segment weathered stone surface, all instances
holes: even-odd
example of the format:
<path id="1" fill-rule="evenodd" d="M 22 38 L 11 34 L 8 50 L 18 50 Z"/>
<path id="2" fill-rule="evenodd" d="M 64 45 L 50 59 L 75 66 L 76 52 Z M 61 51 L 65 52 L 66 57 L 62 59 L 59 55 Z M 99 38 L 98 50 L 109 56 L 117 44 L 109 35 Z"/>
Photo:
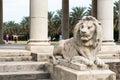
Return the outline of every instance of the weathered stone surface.
<path id="1" fill-rule="evenodd" d="M 54 75 L 53 80 L 116 80 L 116 78 L 115 73 L 109 70 L 95 70 L 81 71 L 76 70 L 66 67 L 58 65 L 54 67 Z"/>
<path id="2" fill-rule="evenodd" d="M 23 72 L 8 72 L 0 73 L 0 80 L 31 80 L 44 79 L 49 79 L 50 78 L 50 74 L 48 72 L 38 71 L 25 71 Z"/>
<path id="3" fill-rule="evenodd" d="M 27 71 L 35 71 L 44 70 L 44 65 L 48 62 L 0 62 L 0 72 L 14 72 Z"/>
<path id="4" fill-rule="evenodd" d="M 17 61 L 31 61 L 32 60 L 32 56 L 12 56 L 14 57 L 10 56 L 12 57 L 0 57 L 0 62 L 4 62 Z"/>
<path id="5" fill-rule="evenodd" d="M 32 60 L 35 61 L 48 61 L 49 57 L 50 56 L 53 54 L 49 53 L 32 53 Z"/>
<path id="6" fill-rule="evenodd" d="M 100 67 L 99 65 L 99 67 L 95 65 L 90 66 L 86 66 L 88 65 L 77 63 L 79 62 L 70 63 L 63 59 L 60 59 L 58 64 L 62 66 L 64 66 L 77 70 L 81 71 L 92 70 L 108 70 L 109 68 L 109 66 L 107 65 L 103 67 Z"/>
<path id="7" fill-rule="evenodd" d="M 31 48 L 32 55 L 31 53 L 32 57 L 32 60 L 37 61 L 48 61 L 50 55 L 51 56 L 53 53 L 54 46 L 46 45 L 40 45 L 42 46 L 38 45 L 40 46 L 30 46 Z M 27 45 L 27 47 L 28 47 L 28 46 Z"/>
<path id="8" fill-rule="evenodd" d="M 53 50 L 54 46 L 47 45 L 43 45 L 33 46 L 35 45 L 31 46 L 28 45 L 26 48 L 26 49 L 32 51 L 30 52 L 43 53 L 51 53 L 49 54 L 53 53 Z M 36 45 L 37 45 L 37 44 L 36 43 Z"/>
<path id="9" fill-rule="evenodd" d="M 31 61 L 32 59 L 31 52 L 26 50 L 23 50 L 19 49 L 21 50 L 15 49 L 0 49 L 0 62 L 4 62 L 13 61 Z"/>
<path id="10" fill-rule="evenodd" d="M 116 74 L 116 80 L 120 80 L 120 62 L 110 62 L 106 64 L 110 65 L 109 66 L 110 70 L 114 71 Z"/>

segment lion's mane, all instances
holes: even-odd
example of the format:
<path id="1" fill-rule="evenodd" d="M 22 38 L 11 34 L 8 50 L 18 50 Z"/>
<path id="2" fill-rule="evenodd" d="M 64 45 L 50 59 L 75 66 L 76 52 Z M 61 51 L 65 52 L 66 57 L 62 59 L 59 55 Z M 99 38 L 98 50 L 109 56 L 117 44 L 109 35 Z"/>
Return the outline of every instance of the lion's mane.
<path id="1" fill-rule="evenodd" d="M 82 18 L 76 25 L 74 29 L 74 39 L 77 45 L 82 46 L 83 45 L 81 40 L 80 37 L 81 35 L 79 33 L 80 29 L 80 25 L 81 25 L 86 21 L 92 21 L 92 22 L 96 29 L 95 34 L 93 36 L 92 40 L 94 40 L 94 43 L 92 43 L 94 47 L 95 48 L 101 45 L 101 40 L 102 42 L 101 35 L 101 23 L 93 17 L 91 16 L 86 16 Z M 88 46 L 89 46 L 89 45 L 88 44 Z"/>

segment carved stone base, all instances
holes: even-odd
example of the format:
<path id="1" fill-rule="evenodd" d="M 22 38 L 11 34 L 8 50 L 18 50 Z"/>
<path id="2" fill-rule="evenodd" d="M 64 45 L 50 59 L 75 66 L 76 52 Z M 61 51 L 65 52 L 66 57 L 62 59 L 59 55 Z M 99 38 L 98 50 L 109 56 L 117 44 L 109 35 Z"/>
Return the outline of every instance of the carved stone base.
<path id="1" fill-rule="evenodd" d="M 58 65 L 54 67 L 53 80 L 116 80 L 116 76 L 115 73 L 109 70 L 95 70 L 81 71 L 76 70 L 63 66 Z"/>
<path id="2" fill-rule="evenodd" d="M 103 42 L 101 47 L 101 51 L 118 51 L 120 48 L 120 44 L 118 44 L 114 42 Z"/>
<path id="3" fill-rule="evenodd" d="M 101 51 L 99 51 L 98 56 L 99 57 L 102 59 L 119 59 L 120 53 L 120 44 L 119 43 L 113 44 L 108 44 L 104 42 L 101 47 Z"/>
<path id="4" fill-rule="evenodd" d="M 39 43 L 37 42 L 37 43 L 29 43 L 27 45 L 26 48 L 28 50 L 32 52 L 32 56 L 34 61 L 35 60 L 35 61 L 47 61 L 49 56 L 53 54 L 53 49 L 54 49 L 54 46 L 51 45 L 48 42 L 41 42 Z M 38 44 L 37 43 L 38 43 Z"/>
<path id="5" fill-rule="evenodd" d="M 45 53 L 53 53 L 53 50 L 54 46 L 51 46 L 50 43 L 46 42 L 39 42 L 33 43 L 35 42 L 31 42 L 27 44 L 26 49 L 31 51 L 32 52 Z"/>
<path id="6" fill-rule="evenodd" d="M 95 70 L 108 70 L 109 68 L 109 66 L 107 65 L 103 67 L 98 66 L 94 65 L 92 66 L 88 66 L 84 64 L 76 63 L 70 63 L 65 60 L 60 60 L 59 65 L 63 66 L 68 67 L 75 70 L 82 71 Z"/>

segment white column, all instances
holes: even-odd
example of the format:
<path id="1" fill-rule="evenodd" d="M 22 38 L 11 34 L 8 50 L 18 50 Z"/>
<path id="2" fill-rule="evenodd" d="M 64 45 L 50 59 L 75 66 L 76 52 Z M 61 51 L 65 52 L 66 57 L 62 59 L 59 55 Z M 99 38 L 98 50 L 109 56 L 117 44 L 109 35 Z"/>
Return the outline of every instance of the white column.
<path id="1" fill-rule="evenodd" d="M 30 0 L 30 29 L 31 27 L 30 32 L 30 42 L 32 42 L 34 44 L 38 44 L 42 42 L 47 42 L 48 40 L 48 20 L 47 22 L 48 18 L 47 20 L 48 10 L 48 6 L 47 2 L 48 4 L 47 0 Z"/>
<path id="2" fill-rule="evenodd" d="M 50 45 L 50 43 L 48 43 L 48 0 L 30 0 L 30 39 L 27 45 L 26 49 L 37 52 L 50 52 L 51 49 L 47 47 L 51 46 Z"/>
<path id="3" fill-rule="evenodd" d="M 97 16 L 99 21 L 101 22 L 102 26 L 103 30 L 102 28 L 103 32 L 102 36 L 103 38 L 103 42 L 113 42 L 114 41 L 113 38 L 113 0 L 98 0 L 97 3 L 98 7 L 97 5 Z"/>

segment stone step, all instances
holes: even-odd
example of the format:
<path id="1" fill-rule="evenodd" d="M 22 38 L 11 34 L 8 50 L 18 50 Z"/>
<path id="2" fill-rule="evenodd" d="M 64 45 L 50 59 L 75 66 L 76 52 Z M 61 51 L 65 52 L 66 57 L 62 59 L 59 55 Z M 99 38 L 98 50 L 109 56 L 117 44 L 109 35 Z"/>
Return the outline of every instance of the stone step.
<path id="1" fill-rule="evenodd" d="M 40 71 L 24 71 L 20 72 L 0 72 L 0 80 L 46 80 L 50 79 L 50 74 L 48 72 Z"/>
<path id="2" fill-rule="evenodd" d="M 39 80 L 52 80 L 50 79 L 36 79 Z"/>
<path id="3" fill-rule="evenodd" d="M 23 61 L 25 62 L 0 62 L 0 72 L 16 72 L 29 71 L 34 71 L 45 70 L 45 64 L 48 62 L 35 62 L 29 61 L 31 62 L 27 62 Z"/>
<path id="4" fill-rule="evenodd" d="M 0 49 L 0 57 L 9 57 L 13 56 L 11 57 L 16 56 L 31 56 L 31 52 L 26 50 L 14 50 L 10 49 L 12 50 L 8 49 Z"/>
<path id="5" fill-rule="evenodd" d="M 32 60 L 32 56 L 18 56 L 12 57 L 13 56 L 9 57 L 0 57 L 0 62 L 4 62 L 17 61 L 31 61 Z"/>
<path id="6" fill-rule="evenodd" d="M 114 52 L 110 51 L 112 52 L 103 52 L 97 55 L 99 57 L 102 59 L 116 59 L 120 58 L 120 53 Z"/>
<path id="7" fill-rule="evenodd" d="M 32 60 L 35 61 L 48 61 L 50 55 L 52 55 L 52 53 L 31 53 L 32 57 Z"/>

